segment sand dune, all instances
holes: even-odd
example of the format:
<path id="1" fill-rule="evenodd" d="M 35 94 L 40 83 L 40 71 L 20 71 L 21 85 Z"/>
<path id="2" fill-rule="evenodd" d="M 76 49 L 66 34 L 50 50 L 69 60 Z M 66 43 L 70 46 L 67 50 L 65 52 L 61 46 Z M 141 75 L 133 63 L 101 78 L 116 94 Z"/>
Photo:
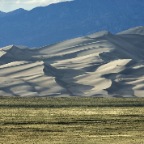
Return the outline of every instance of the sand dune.
<path id="1" fill-rule="evenodd" d="M 120 33 L 116 35 L 110 33 L 106 31 L 95 33 L 90 35 L 69 40 L 59 43 L 47 46 L 37 49 L 20 48 L 20 47 L 12 45 L 0 49 L 0 95 L 3 96 L 86 96 L 109 97 L 144 97 L 144 73 L 143 75 L 144 67 L 144 27 L 138 27 Z"/>
<path id="2" fill-rule="evenodd" d="M 137 34 L 140 35 L 144 35 L 144 27 L 143 26 L 139 26 L 139 27 L 129 29 L 125 31 L 118 33 L 121 34 L 135 34 L 133 35 Z"/>

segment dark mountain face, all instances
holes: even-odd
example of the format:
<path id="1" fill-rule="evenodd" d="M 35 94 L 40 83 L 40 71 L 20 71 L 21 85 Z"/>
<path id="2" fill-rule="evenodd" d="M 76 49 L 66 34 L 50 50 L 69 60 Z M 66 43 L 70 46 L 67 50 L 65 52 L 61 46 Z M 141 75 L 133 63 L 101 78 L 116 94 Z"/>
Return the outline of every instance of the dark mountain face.
<path id="1" fill-rule="evenodd" d="M 6 15 L 6 13 L 1 11 L 0 12 L 0 18 Z"/>
<path id="2" fill-rule="evenodd" d="M 64 2 L 50 5 L 46 7 L 39 7 L 34 9 L 30 11 L 26 11 L 22 9 L 19 9 L 9 13 L 4 13 L 0 12 L 0 47 L 11 44 L 22 45 L 26 45 L 32 47 L 37 47 L 57 42 L 76 37 L 103 30 L 107 30 L 111 31 L 115 33 L 134 26 L 144 25 L 144 9 L 143 11 L 144 5 L 144 0 L 119 0 L 121 1 L 115 0 L 77 0 L 69 2 Z"/>

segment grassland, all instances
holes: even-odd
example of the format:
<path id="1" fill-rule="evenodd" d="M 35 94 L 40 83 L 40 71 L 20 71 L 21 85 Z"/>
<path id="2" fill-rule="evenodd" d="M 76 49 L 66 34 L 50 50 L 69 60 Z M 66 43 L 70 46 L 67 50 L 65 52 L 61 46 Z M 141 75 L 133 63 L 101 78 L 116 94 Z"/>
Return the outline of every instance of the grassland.
<path id="1" fill-rule="evenodd" d="M 144 144 L 144 98 L 124 98 L 126 99 L 118 98 L 78 98 L 76 97 L 68 98 L 10 98 L 0 97 L 0 144 Z"/>

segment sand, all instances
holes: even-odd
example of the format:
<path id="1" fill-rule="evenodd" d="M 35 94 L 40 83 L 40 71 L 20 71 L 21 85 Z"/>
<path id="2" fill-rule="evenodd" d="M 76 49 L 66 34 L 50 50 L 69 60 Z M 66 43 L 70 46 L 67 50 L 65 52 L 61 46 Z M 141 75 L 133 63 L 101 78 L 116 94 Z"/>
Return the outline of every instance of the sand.
<path id="1" fill-rule="evenodd" d="M 85 96 L 108 97 L 144 97 L 144 73 L 143 75 L 144 67 L 144 27 L 136 27 L 117 34 L 116 35 L 109 33 L 111 32 L 104 31 L 86 36 L 73 39 L 65 41 L 55 44 L 36 49 L 22 48 L 17 46 L 11 45 L 0 49 L 0 95 L 3 96 L 71 96 Z"/>

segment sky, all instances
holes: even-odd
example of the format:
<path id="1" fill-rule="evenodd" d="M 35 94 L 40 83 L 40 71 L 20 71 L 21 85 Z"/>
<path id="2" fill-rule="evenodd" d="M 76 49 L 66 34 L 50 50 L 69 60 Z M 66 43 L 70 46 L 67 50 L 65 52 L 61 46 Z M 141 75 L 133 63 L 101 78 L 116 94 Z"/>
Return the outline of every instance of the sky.
<path id="1" fill-rule="evenodd" d="M 64 1 L 69 1 L 67 0 L 0 0 L 0 11 L 7 12 L 20 8 L 27 9 L 25 10 L 30 10 L 36 7 L 41 6 L 45 6 L 50 4 Z"/>

